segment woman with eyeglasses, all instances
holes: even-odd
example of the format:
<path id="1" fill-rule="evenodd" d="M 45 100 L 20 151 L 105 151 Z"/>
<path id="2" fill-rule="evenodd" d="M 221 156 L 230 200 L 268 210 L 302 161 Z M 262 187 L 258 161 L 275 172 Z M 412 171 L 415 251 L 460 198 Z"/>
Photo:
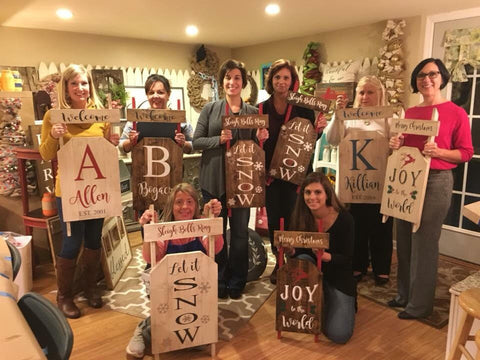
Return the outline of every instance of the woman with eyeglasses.
<path id="1" fill-rule="evenodd" d="M 387 304 L 392 307 L 402 307 L 406 309 L 398 314 L 399 319 L 412 319 L 428 317 L 432 312 L 435 293 L 439 247 L 439 240 L 443 222 L 449 210 L 453 186 L 452 169 L 460 163 L 467 162 L 472 158 L 473 151 L 469 120 L 465 110 L 445 98 L 441 91 L 448 83 L 450 75 L 440 59 L 429 58 L 420 62 L 413 71 L 411 77 L 411 86 L 414 93 L 420 92 L 423 97 L 423 102 L 406 110 L 405 118 L 431 120 L 433 108 L 438 109 L 439 132 L 432 143 L 426 143 L 427 136 L 404 134 L 398 134 L 390 139 L 390 147 L 395 150 L 403 146 L 417 147 L 426 156 L 431 156 L 430 170 L 426 190 L 420 226 L 416 233 L 412 233 L 412 223 L 397 219 L 397 253 L 398 259 L 397 296 Z"/>

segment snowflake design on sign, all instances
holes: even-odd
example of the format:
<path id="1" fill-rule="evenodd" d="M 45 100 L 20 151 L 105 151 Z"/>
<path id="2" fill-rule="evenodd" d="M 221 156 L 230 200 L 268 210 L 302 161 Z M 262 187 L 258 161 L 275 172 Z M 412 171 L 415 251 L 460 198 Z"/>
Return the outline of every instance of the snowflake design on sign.
<path id="1" fill-rule="evenodd" d="M 210 282 L 202 282 L 201 284 L 200 282 L 199 289 L 201 293 L 207 293 L 208 293 L 208 292 L 211 287 L 209 283 Z"/>
<path id="2" fill-rule="evenodd" d="M 312 144 L 307 142 L 308 143 L 304 143 L 303 145 L 303 149 L 306 151 L 311 151 L 313 147 L 313 145 Z"/>
<path id="3" fill-rule="evenodd" d="M 263 168 L 264 167 L 262 162 L 256 162 L 254 165 L 254 169 L 258 171 L 262 170 Z"/>
<path id="4" fill-rule="evenodd" d="M 227 151 L 226 154 L 227 157 L 231 157 L 232 155 L 231 151 Z"/>
<path id="5" fill-rule="evenodd" d="M 305 167 L 301 165 L 298 167 L 298 171 L 300 172 L 304 172 L 305 171 Z"/>
<path id="6" fill-rule="evenodd" d="M 230 198 L 228 201 L 228 206 L 230 207 L 235 205 L 235 203 L 236 203 L 234 198 Z"/>
<path id="7" fill-rule="evenodd" d="M 200 320 L 202 324 L 206 324 L 210 321 L 210 317 L 208 315 L 204 315 L 200 317 Z"/>
<path id="8" fill-rule="evenodd" d="M 263 192 L 263 188 L 261 186 L 257 186 L 255 189 L 256 193 L 262 193 Z"/>
<path id="9" fill-rule="evenodd" d="M 277 174 L 277 170 L 276 169 L 272 169 L 269 171 L 270 175 L 275 176 Z"/>
<path id="10" fill-rule="evenodd" d="M 282 131 L 286 131 L 287 127 L 284 125 L 282 125 L 281 128 Z"/>
<path id="11" fill-rule="evenodd" d="M 192 314 L 186 313 L 188 314 L 185 314 L 181 315 L 179 320 L 181 324 L 186 324 L 190 323 L 194 320 Z"/>
<path id="12" fill-rule="evenodd" d="M 161 303 L 163 304 L 159 304 L 158 308 L 157 306 L 157 311 L 162 314 L 167 313 L 167 312 L 169 308 L 168 303 Z"/>

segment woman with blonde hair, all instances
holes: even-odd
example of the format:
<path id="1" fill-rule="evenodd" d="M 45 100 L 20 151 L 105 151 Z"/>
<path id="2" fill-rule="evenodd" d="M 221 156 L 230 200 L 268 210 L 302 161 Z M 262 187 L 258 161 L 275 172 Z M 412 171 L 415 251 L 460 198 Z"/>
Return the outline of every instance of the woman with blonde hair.
<path id="1" fill-rule="evenodd" d="M 380 204 L 352 203 L 350 207 L 350 211 L 355 220 L 355 242 L 353 262 L 354 276 L 359 282 L 366 273 L 371 261 L 376 285 L 385 285 L 389 280 L 393 244 L 392 237 L 393 220 L 391 216 L 386 223 L 382 222 L 382 214 L 380 214 Z M 335 146 L 340 143 L 343 138 L 353 131 L 376 131 L 387 138 L 390 133 L 384 119 L 366 120 L 354 120 L 343 122 L 334 116 L 325 130 L 327 142 Z M 358 83 L 353 107 L 385 106 L 385 88 L 377 77 L 368 75 L 361 78 Z M 345 96 L 339 95 L 336 101 L 337 109 L 344 109 L 348 101 Z M 386 158 L 389 154 L 384 154 Z"/>
<path id="2" fill-rule="evenodd" d="M 101 247 L 101 235 L 103 224 L 103 218 L 71 222 L 71 235 L 67 236 L 66 224 L 63 220 L 60 183 L 60 169 L 58 169 L 56 179 L 55 190 L 57 206 L 63 234 L 62 248 L 56 260 L 57 287 L 58 285 L 57 302 L 58 306 L 65 316 L 71 318 L 77 318 L 81 315 L 80 311 L 73 301 L 73 282 L 76 265 L 76 260 L 83 241 L 84 245 L 82 263 L 84 270 L 84 290 L 90 307 L 99 308 L 103 305 L 96 281 L 98 267 L 100 263 Z M 105 123 L 71 124 L 60 123 L 52 124 L 50 120 L 51 114 L 49 110 L 44 116 L 41 134 L 41 144 L 39 150 L 43 159 L 47 161 L 55 158 L 59 147 L 59 139 L 62 138 L 65 143 L 74 137 L 105 137 L 116 147 L 119 142 L 119 135 L 110 133 L 110 125 Z M 71 65 L 64 70 L 58 86 L 58 104 L 61 109 L 88 109 L 103 108 L 96 94 L 90 73 L 82 65 Z"/>

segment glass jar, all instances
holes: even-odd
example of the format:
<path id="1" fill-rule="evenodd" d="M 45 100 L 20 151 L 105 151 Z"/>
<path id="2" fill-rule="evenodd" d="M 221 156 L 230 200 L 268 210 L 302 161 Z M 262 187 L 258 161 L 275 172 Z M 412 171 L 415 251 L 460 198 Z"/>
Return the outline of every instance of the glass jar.
<path id="1" fill-rule="evenodd" d="M 327 144 L 324 148 L 322 156 L 322 161 L 326 162 L 330 162 L 330 151 L 331 147 L 328 145 Z"/>
<path id="2" fill-rule="evenodd" d="M 333 146 L 335 147 L 332 147 L 331 154 L 331 162 L 333 163 L 337 163 L 337 153 L 338 149 L 337 146 Z"/>

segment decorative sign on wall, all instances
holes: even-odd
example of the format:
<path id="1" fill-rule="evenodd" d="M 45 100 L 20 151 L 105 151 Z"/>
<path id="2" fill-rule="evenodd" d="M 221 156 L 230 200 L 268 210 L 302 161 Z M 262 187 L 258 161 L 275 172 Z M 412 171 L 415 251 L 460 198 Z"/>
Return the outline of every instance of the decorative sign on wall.
<path id="1" fill-rule="evenodd" d="M 313 263 L 304 260 L 290 259 L 287 264 L 278 269 L 277 276 L 276 322 L 275 330 L 280 331 L 284 331 L 315 334 L 320 334 L 321 330 L 322 303 L 323 293 L 321 275 Z"/>
<path id="2" fill-rule="evenodd" d="M 306 175 L 314 149 L 317 135 L 310 121 L 303 118 L 297 117 L 282 125 L 269 170 L 269 175 L 273 177 L 299 185 L 301 184 Z"/>
<path id="3" fill-rule="evenodd" d="M 403 146 L 393 152 L 388 159 L 384 185 L 380 212 L 387 216 L 392 216 L 413 223 L 412 231 L 416 232 L 420 224 L 422 214 L 426 188 L 430 167 L 431 158 L 427 156 L 424 157 L 418 148 L 414 147 Z M 430 125 L 435 122 L 438 122 L 438 111 L 434 109 L 432 115 L 432 120 L 415 120 L 403 119 L 401 123 L 406 125 L 406 129 L 413 128 L 418 135 L 418 125 L 421 121 L 425 122 L 424 128 L 427 130 L 419 135 L 430 135 L 427 142 L 432 142 L 434 137 L 432 134 Z M 404 131 L 404 133 L 409 133 L 409 131 Z"/>
<path id="4" fill-rule="evenodd" d="M 289 91 L 287 98 L 287 103 L 298 106 L 307 108 L 325 113 L 329 111 L 331 101 L 327 99 L 319 97 L 311 96 L 295 92 Z"/>
<path id="5" fill-rule="evenodd" d="M 352 106 L 355 96 L 355 92 L 356 84 L 355 82 L 346 82 L 342 83 L 318 83 L 316 86 L 315 96 L 323 99 L 332 101 L 333 105 L 338 95 L 343 95 L 348 98 L 348 102 L 347 106 Z"/>
<path id="6" fill-rule="evenodd" d="M 226 196 L 227 206 L 231 208 L 260 207 L 265 206 L 265 152 L 252 140 L 238 140 L 226 153 L 225 161 L 227 178 L 226 187 Z"/>
<path id="7" fill-rule="evenodd" d="M 74 137 L 58 150 L 57 155 L 59 166 L 62 174 L 60 180 L 63 214 L 65 222 L 109 217 L 109 216 L 122 216 L 117 148 L 103 137 Z"/>
<path id="8" fill-rule="evenodd" d="M 350 131 L 348 135 L 339 143 L 339 169 L 337 179 L 339 183 L 338 189 L 340 201 L 347 203 L 381 203 L 385 173 L 389 151 L 389 146 L 387 138 L 376 131 Z"/>
<path id="9" fill-rule="evenodd" d="M 35 160 L 35 168 L 37 180 L 38 190 L 38 194 L 42 194 L 45 192 L 54 192 L 54 182 L 52 165 L 51 161 L 39 160 Z M 41 142 L 41 125 L 29 125 L 30 137 L 30 142 L 34 149 L 38 149 Z"/>
<path id="10" fill-rule="evenodd" d="M 127 109 L 127 120 L 134 122 L 156 122 L 173 123 L 177 123 L 186 122 L 186 112 L 182 110 L 153 109 Z"/>
<path id="11" fill-rule="evenodd" d="M 182 149 L 170 138 L 147 138 L 142 139 L 139 143 L 135 145 L 132 151 L 132 178 L 133 208 L 138 211 L 144 211 L 150 204 L 154 204 L 156 209 L 162 209 L 171 190 L 171 188 L 182 181 L 183 155 Z"/>
<path id="12" fill-rule="evenodd" d="M 108 290 L 113 290 L 120 279 L 123 273 L 128 266 L 132 258 L 132 255 L 130 245 L 124 223 L 123 218 L 121 216 L 105 219 L 102 232 L 102 245 L 103 249 L 102 256 L 102 265 Z"/>

